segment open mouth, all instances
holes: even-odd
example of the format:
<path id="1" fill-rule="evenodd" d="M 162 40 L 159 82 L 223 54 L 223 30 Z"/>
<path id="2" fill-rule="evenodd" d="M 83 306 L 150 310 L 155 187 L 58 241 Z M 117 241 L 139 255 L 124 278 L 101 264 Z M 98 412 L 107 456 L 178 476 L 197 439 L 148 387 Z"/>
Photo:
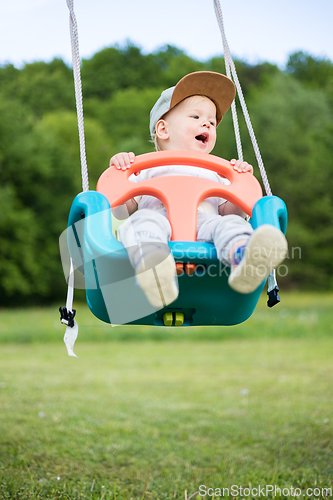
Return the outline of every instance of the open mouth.
<path id="1" fill-rule="evenodd" d="M 204 133 L 202 134 L 201 134 L 195 137 L 195 139 L 205 145 L 208 141 L 209 136 L 207 135 L 209 134 Z"/>

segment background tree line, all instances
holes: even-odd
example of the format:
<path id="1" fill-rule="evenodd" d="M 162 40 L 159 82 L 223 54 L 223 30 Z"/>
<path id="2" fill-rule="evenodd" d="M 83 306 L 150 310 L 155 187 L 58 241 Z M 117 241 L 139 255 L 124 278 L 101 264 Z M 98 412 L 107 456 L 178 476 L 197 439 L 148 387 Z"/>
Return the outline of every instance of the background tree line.
<path id="1" fill-rule="evenodd" d="M 81 189 L 80 162 L 72 70 L 59 58 L 49 63 L 35 62 L 18 69 L 10 64 L 0 67 L 0 284 L 1 304 L 6 305 L 64 300 L 66 287 L 59 258 L 58 237 L 66 227 L 68 214 L 73 198 Z M 333 266 L 332 262 L 333 226 L 331 219 L 333 204 L 333 63 L 299 52 L 291 55 L 284 71 L 269 63 L 250 65 L 243 61 L 235 62 L 273 193 L 285 200 L 289 214 L 288 237 L 290 248 L 301 247 L 301 255 L 287 261 L 289 273 L 283 280 L 283 286 L 333 290 Z M 183 76 L 191 71 L 204 70 L 224 72 L 223 58 L 214 58 L 204 62 L 196 61 L 174 47 L 168 46 L 153 54 L 144 55 L 138 47 L 129 44 L 125 47 L 107 48 L 95 54 L 91 59 L 82 61 L 82 70 L 87 158 L 90 176 L 90 188 L 94 189 L 99 176 L 108 166 L 109 159 L 115 152 L 131 150 L 138 154 L 154 150 L 149 136 L 148 123 L 149 111 L 163 89 L 173 85 Z M 229 159 L 237 154 L 230 111 L 218 128 L 218 139 L 213 154 Z M 239 112 L 244 158 L 256 165 L 248 133 Z M 255 176 L 260 177 L 255 167 Z"/>

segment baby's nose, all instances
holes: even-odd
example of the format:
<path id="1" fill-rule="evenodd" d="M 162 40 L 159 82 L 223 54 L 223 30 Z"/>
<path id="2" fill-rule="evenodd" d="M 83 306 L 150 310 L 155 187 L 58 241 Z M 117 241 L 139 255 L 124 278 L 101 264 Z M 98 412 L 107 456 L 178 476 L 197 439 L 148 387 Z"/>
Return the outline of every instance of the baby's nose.
<path id="1" fill-rule="evenodd" d="M 210 122 L 208 121 L 204 121 L 202 125 L 202 126 L 207 127 L 209 128 L 210 126 Z"/>

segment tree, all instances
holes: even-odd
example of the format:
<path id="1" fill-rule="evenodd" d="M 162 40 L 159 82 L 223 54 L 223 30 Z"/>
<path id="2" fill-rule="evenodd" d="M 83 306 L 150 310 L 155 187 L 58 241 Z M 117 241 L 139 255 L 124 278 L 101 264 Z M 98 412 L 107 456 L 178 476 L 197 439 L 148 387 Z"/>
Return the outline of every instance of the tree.
<path id="1" fill-rule="evenodd" d="M 279 70 L 277 66 L 267 62 L 255 65 L 252 65 L 240 60 L 235 60 L 234 62 L 237 73 L 245 98 L 249 93 L 252 87 L 260 87 L 264 85 L 266 81 L 279 72 Z M 215 57 L 205 63 L 205 70 L 218 72 L 221 73 L 225 73 L 225 63 L 223 57 Z"/>
<path id="2" fill-rule="evenodd" d="M 59 148 L 66 154 L 67 158 L 74 167 L 71 172 L 73 179 L 73 183 L 76 187 L 77 193 L 82 190 L 81 186 L 79 136 L 77 118 L 76 113 L 69 111 L 59 111 L 45 115 L 39 123 L 37 127 L 40 132 L 44 131 L 53 136 Z M 85 139 L 87 162 L 89 173 L 89 178 L 91 189 L 95 189 L 96 183 L 100 175 L 109 166 L 110 152 L 115 149 L 115 145 L 114 141 L 106 132 L 101 122 L 86 115 L 84 122 Z"/>
<path id="3" fill-rule="evenodd" d="M 205 70 L 205 64 L 189 57 L 182 51 L 172 46 L 168 45 L 161 48 L 154 56 L 154 60 L 157 62 L 160 69 L 158 78 L 153 86 L 149 82 L 149 87 L 159 87 L 163 90 L 173 86 L 184 76 L 189 73 L 196 71 Z"/>
<path id="4" fill-rule="evenodd" d="M 74 90 L 72 72 L 68 66 L 60 59 L 54 59 L 51 63 L 39 62 L 31 63 L 25 65 L 22 70 L 17 70 L 10 65 L 0 69 L 0 77 L 1 91 L 4 97 L 10 99 L 14 96 L 23 103 L 25 107 L 29 106 L 32 112 L 37 116 L 42 116 L 43 113 L 58 109 L 74 109 Z"/>
<path id="5" fill-rule="evenodd" d="M 66 227 L 68 214 L 73 198 L 81 189 L 79 145 L 72 70 L 60 59 L 48 63 L 40 62 L 26 65 L 20 70 L 11 65 L 0 67 L 0 289 L 3 304 L 11 304 L 48 301 L 64 298 L 66 287 L 59 258 L 58 237 Z M 290 284 L 333 289 L 331 249 L 333 241 L 333 229 L 331 221 L 333 182 L 333 103 L 332 62 L 301 53 L 291 55 L 286 72 L 268 63 L 253 66 L 241 61 L 235 62 L 273 192 L 286 201 L 289 213 L 288 237 L 290 248 L 301 247 L 301 258 L 288 259 L 289 273 L 287 279 Z M 175 47 L 167 46 L 145 56 L 138 47 L 129 44 L 123 48 L 113 47 L 103 50 L 81 64 L 84 101 L 86 146 L 91 189 L 95 188 L 98 177 L 108 166 L 109 158 L 116 152 L 133 150 L 137 155 L 152 150 L 149 131 L 149 112 L 161 92 L 189 72 L 200 70 L 224 71 L 223 58 L 215 58 L 205 62 L 197 62 Z M 231 115 L 229 110 L 218 129 L 218 139 L 213 153 L 228 159 L 237 155 Z M 255 164 L 255 159 L 240 108 L 237 104 L 245 159 Z"/>
<path id="6" fill-rule="evenodd" d="M 106 48 L 96 54 L 89 60 L 82 60 L 82 77 L 84 98 L 96 97 L 103 100 L 108 99 L 112 96 L 115 91 L 132 87 L 143 88 L 148 84 L 154 87 L 161 71 L 152 55 L 143 55 L 138 47 L 136 47 L 129 42 L 125 48 L 115 47 Z"/>
<path id="7" fill-rule="evenodd" d="M 149 123 L 149 116 L 150 110 L 164 88 L 157 89 L 147 88 L 142 90 L 132 87 L 115 92 L 109 100 L 101 102 L 95 99 L 86 101 L 85 104 L 86 115 L 93 117 L 101 123 L 109 137 L 111 138 L 109 151 L 110 157 L 117 152 L 122 151 L 133 151 L 137 154 L 141 154 L 153 149 L 150 142 Z"/>
<path id="8" fill-rule="evenodd" d="M 289 214 L 288 238 L 290 249 L 301 248 L 301 257 L 288 262 L 290 283 L 306 283 L 312 287 L 333 287 L 332 281 L 333 265 L 329 250 L 333 243 L 333 229 L 331 221 L 333 202 L 331 194 L 333 190 L 333 152 L 332 148 L 333 114 L 327 95 L 323 90 L 309 89 L 290 76 L 281 73 L 270 80 L 270 84 L 261 92 L 253 92 L 248 104 L 259 143 L 270 181 L 273 193 L 285 200 Z M 245 141 L 245 152 L 249 151 L 249 140 Z"/>
<path id="9" fill-rule="evenodd" d="M 57 241 L 66 221 L 70 202 L 76 192 L 72 174 L 73 167 L 66 154 L 52 135 L 37 125 L 28 108 L 24 108 L 20 102 L 0 98 L 0 241 L 0 292 L 3 304 L 27 303 L 31 300 L 49 300 L 65 288 L 61 270 Z"/>
<path id="10" fill-rule="evenodd" d="M 327 59 L 316 58 L 306 53 L 300 51 L 290 55 L 287 65 L 287 72 L 291 74 L 305 85 L 312 88 L 320 88 L 333 90 L 333 63 Z"/>

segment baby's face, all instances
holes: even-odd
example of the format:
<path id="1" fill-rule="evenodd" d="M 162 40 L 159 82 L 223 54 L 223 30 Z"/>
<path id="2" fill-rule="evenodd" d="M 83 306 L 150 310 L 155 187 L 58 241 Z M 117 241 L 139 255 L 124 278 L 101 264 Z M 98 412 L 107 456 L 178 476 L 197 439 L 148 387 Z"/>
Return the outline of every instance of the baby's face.
<path id="1" fill-rule="evenodd" d="M 216 139 L 216 108 L 214 103 L 209 99 L 203 96 L 194 96 L 186 99 L 181 102 L 166 115 L 165 120 L 167 122 L 168 130 L 170 135 L 166 145 L 167 150 L 180 150 L 199 151 L 205 153 L 210 153 L 215 145 Z"/>

